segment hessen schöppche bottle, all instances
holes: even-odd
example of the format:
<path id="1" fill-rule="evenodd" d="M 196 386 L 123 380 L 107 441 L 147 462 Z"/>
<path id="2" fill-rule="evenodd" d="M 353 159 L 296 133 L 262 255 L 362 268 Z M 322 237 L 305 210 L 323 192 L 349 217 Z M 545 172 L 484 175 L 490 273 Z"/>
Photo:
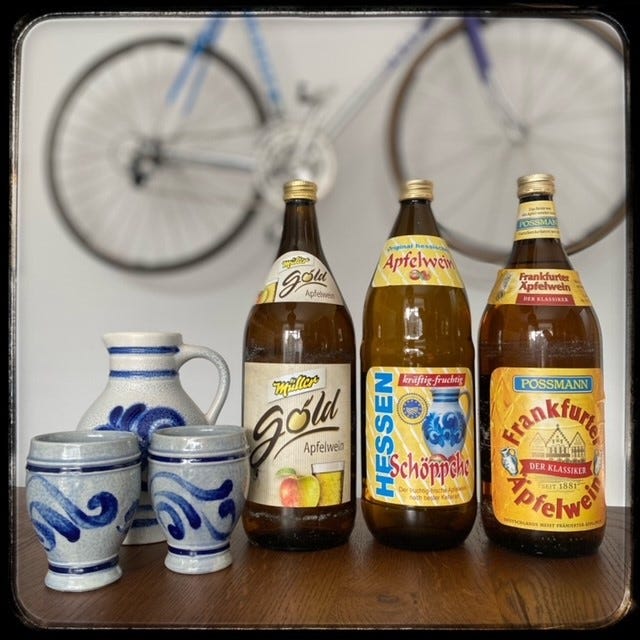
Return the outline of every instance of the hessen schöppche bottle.
<path id="1" fill-rule="evenodd" d="M 598 319 L 580 279 L 562 246 L 554 200 L 554 178 L 547 173 L 522 176 L 516 181 L 519 204 L 513 248 L 505 268 L 500 270 L 479 324 L 479 399 L 481 490 L 481 521 L 490 540 L 516 550 L 545 556 L 572 556 L 593 553 L 603 540 L 606 516 L 604 474 L 604 394 L 602 364 L 601 332 Z"/>
<path id="2" fill-rule="evenodd" d="M 389 546 L 411 549 L 443 549 L 461 544 L 472 529 L 477 512 L 475 446 L 474 351 L 469 304 L 463 283 L 451 253 L 438 228 L 431 209 L 432 183 L 425 180 L 407 181 L 401 194 L 399 211 L 374 272 L 364 303 L 361 355 L 362 510 L 367 527 L 377 540 Z"/>
<path id="3" fill-rule="evenodd" d="M 250 447 L 251 475 L 248 496 L 242 519 L 245 532 L 251 542 L 269 548 L 287 550 L 311 550 L 331 547 L 347 542 L 354 526 L 356 503 L 356 355 L 353 322 L 322 250 L 316 215 L 316 184 L 310 181 L 294 180 L 284 185 L 284 222 L 280 246 L 265 285 L 247 319 L 244 338 L 243 419 Z"/>

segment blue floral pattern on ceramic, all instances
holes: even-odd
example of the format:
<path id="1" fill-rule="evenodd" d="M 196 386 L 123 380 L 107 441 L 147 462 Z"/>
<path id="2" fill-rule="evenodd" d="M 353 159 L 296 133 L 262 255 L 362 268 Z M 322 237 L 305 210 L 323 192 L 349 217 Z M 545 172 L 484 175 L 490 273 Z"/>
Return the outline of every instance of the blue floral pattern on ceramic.
<path id="1" fill-rule="evenodd" d="M 132 524 L 132 529 L 136 530 L 158 526 L 158 522 L 151 504 L 147 504 L 148 500 L 146 494 L 148 490 L 147 476 L 148 468 L 148 450 L 151 436 L 156 430 L 176 426 L 185 426 L 186 422 L 181 413 L 170 407 L 162 406 L 148 407 L 145 403 L 139 402 L 133 404 L 126 408 L 120 405 L 114 407 L 109 411 L 108 423 L 96 426 L 95 431 L 123 431 L 132 433 L 137 436 L 141 454 L 141 469 L 142 473 L 141 490 L 144 498 L 138 508 L 139 517 L 135 518 Z"/>
<path id="2" fill-rule="evenodd" d="M 97 529 L 109 525 L 116 519 L 118 512 L 118 500 L 113 494 L 107 491 L 101 491 L 91 496 L 87 502 L 85 511 L 64 495 L 57 487 L 42 476 L 35 475 L 29 479 L 28 485 L 36 482 L 41 485 L 39 491 L 44 492 L 43 499 L 46 495 L 59 506 L 59 510 L 55 509 L 41 500 L 32 500 L 28 505 L 29 514 L 38 537 L 46 551 L 50 551 L 56 547 L 56 532 L 71 543 L 80 541 L 82 529 Z M 139 501 L 135 500 L 125 514 L 124 522 L 116 526 L 119 531 L 126 535 Z"/>
<path id="3" fill-rule="evenodd" d="M 167 532 L 176 540 L 184 540 L 189 528 L 197 531 L 203 524 L 214 541 L 226 541 L 236 522 L 236 505 L 234 499 L 229 497 L 233 490 L 233 481 L 229 479 L 224 480 L 219 487 L 211 489 L 205 489 L 193 484 L 176 474 L 169 472 L 157 472 L 152 479 L 152 483 L 160 479 L 176 483 L 182 490 L 181 494 L 170 490 L 160 490 L 155 493 L 155 508 L 158 519 L 162 519 L 167 517 L 171 520 L 166 525 Z M 197 508 L 197 501 L 208 502 L 220 501 L 217 512 L 222 522 L 226 522 L 226 528 L 219 528 L 207 518 L 202 509 Z M 193 497 L 195 504 L 188 497 Z"/>
<path id="4" fill-rule="evenodd" d="M 148 466 L 147 455 L 151 434 L 158 429 L 176 426 L 185 426 L 186 422 L 184 416 L 171 407 L 159 406 L 148 408 L 145 403 L 139 402 L 132 405 L 125 409 L 123 406 L 119 405 L 112 408 L 108 417 L 108 423 L 96 426 L 96 430 L 113 431 L 127 431 L 137 435 L 142 456 L 142 470 Z"/>
<path id="5" fill-rule="evenodd" d="M 441 447 L 450 446 L 459 449 L 463 441 L 466 427 L 464 420 L 464 415 L 461 410 L 456 411 L 451 411 L 440 414 L 432 413 L 428 414 L 424 422 L 423 428 L 425 437 L 429 446 L 437 446 Z"/>

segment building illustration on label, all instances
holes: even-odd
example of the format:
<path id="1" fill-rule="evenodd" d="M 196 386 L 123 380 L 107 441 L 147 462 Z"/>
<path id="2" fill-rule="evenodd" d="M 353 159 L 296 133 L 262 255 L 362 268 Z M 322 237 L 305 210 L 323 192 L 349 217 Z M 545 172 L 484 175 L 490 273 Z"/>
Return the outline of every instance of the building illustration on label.
<path id="1" fill-rule="evenodd" d="M 523 461 L 521 468 L 516 450 L 512 447 L 506 447 L 500 450 L 502 466 L 512 476 L 517 476 L 520 469 L 523 474 L 533 473 L 566 477 L 581 478 L 592 475 L 598 475 L 601 464 L 601 459 L 596 450 L 594 454 L 593 467 L 590 471 L 587 461 L 587 444 L 578 431 L 572 436 L 568 436 L 558 424 L 555 429 L 547 439 L 539 432 L 535 433 L 531 440 L 530 449 L 531 458 Z"/>

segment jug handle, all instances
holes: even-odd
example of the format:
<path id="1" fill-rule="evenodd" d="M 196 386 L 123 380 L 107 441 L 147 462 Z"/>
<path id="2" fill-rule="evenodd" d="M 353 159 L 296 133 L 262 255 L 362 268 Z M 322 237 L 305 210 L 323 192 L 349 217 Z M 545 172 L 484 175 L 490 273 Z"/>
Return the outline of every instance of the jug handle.
<path id="1" fill-rule="evenodd" d="M 226 361 L 219 353 L 207 347 L 185 344 L 179 346 L 179 351 L 176 355 L 176 363 L 178 369 L 189 360 L 196 358 L 203 358 L 209 360 L 216 367 L 219 376 L 218 387 L 212 403 L 204 415 L 208 424 L 214 424 L 226 400 L 230 386 L 230 372 Z"/>

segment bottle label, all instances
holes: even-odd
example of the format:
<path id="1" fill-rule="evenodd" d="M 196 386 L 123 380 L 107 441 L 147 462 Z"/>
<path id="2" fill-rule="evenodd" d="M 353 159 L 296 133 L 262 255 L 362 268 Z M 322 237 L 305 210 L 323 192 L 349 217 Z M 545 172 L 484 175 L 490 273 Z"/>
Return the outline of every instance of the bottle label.
<path id="1" fill-rule="evenodd" d="M 500 269 L 495 284 L 488 298 L 488 303 L 496 306 L 505 304 L 514 305 L 573 306 L 591 306 L 590 300 L 582 284 L 578 272 L 571 270 L 536 268 L 526 269 Z"/>
<path id="2" fill-rule="evenodd" d="M 343 299 L 336 283 L 329 270 L 317 256 L 303 251 L 290 251 L 278 257 L 268 274 L 265 286 L 259 294 L 256 303 L 287 302 L 316 302 L 343 305 Z"/>
<path id="3" fill-rule="evenodd" d="M 372 286 L 377 287 L 400 285 L 437 285 L 463 288 L 464 286 L 449 247 L 443 239 L 437 236 L 416 235 L 390 237 L 386 242 L 381 253 L 372 281 Z"/>
<path id="4" fill-rule="evenodd" d="M 490 387 L 490 412 L 492 500 L 495 516 L 502 524 L 523 529 L 554 532 L 582 531 L 604 526 L 606 516 L 604 466 L 604 390 L 601 369 L 498 368 L 492 373 Z"/>
<path id="5" fill-rule="evenodd" d="M 514 241 L 544 238 L 560 238 L 560 233 L 555 208 L 554 202 L 550 200 L 539 200 L 535 201 L 525 202 L 519 204 Z"/>
<path id="6" fill-rule="evenodd" d="M 349 364 L 299 364 L 245 363 L 243 420 L 246 425 L 250 452 L 251 479 L 248 495 L 249 500 L 263 505 L 312 508 L 350 502 L 351 452 L 351 369 Z"/>
<path id="7" fill-rule="evenodd" d="M 474 394 L 471 370 L 464 368 L 429 368 L 373 367 L 368 370 L 366 378 L 366 395 L 365 456 L 367 489 L 373 499 L 381 502 L 414 507 L 432 507 L 456 505 L 468 502 L 472 499 L 475 485 L 475 459 Z"/>

